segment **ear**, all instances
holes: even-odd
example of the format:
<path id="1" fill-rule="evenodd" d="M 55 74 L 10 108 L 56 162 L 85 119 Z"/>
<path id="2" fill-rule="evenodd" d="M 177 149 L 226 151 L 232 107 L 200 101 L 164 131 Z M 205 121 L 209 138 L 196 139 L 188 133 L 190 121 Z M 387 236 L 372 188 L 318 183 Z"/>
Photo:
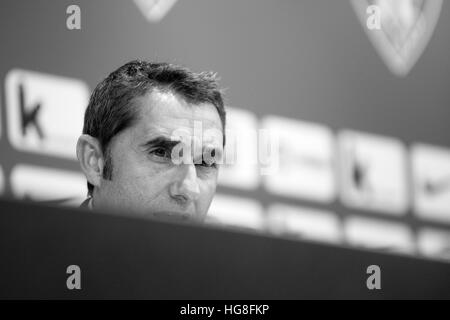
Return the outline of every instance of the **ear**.
<path id="1" fill-rule="evenodd" d="M 81 168 L 85 175 L 88 181 L 94 186 L 99 187 L 101 183 L 103 175 L 104 163 L 105 163 L 103 155 L 99 141 L 95 138 L 86 134 L 84 134 L 79 137 L 76 148 L 78 161 L 79 161 Z"/>

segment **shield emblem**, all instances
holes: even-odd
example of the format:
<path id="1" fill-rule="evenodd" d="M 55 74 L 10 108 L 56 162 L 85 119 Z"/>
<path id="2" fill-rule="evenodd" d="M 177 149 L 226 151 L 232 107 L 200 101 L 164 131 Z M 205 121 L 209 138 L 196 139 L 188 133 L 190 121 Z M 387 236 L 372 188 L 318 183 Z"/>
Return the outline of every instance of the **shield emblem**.
<path id="1" fill-rule="evenodd" d="M 391 72 L 399 76 L 406 76 L 410 71 L 420 57 L 427 45 L 432 35 L 438 20 L 440 13 L 443 0 L 350 0 L 351 3 L 362 25 L 373 45 Z M 366 24 L 369 17 L 368 6 L 375 6 L 379 15 L 379 28 L 370 30 Z"/>
<path id="2" fill-rule="evenodd" d="M 138 7 L 142 13 L 147 19 L 147 20 L 151 22 L 156 23 L 162 20 L 167 14 L 175 4 L 178 0 L 133 0 Z"/>

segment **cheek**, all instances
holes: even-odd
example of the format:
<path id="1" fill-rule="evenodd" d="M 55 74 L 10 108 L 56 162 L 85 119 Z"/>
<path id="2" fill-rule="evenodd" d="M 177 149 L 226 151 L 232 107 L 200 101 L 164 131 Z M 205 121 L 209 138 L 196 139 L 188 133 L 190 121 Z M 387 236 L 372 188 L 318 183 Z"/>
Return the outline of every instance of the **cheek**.
<path id="1" fill-rule="evenodd" d="M 134 194 L 134 198 L 140 195 L 148 199 L 157 195 L 165 189 L 170 173 L 168 169 L 145 160 L 122 156 L 118 158 L 116 162 L 113 165 L 113 181 L 116 185 L 120 184 L 119 188 L 122 189 L 122 192 L 128 194 Z"/>
<path id="2" fill-rule="evenodd" d="M 208 181 L 208 183 L 203 184 L 200 188 L 201 195 L 197 201 L 196 206 L 197 213 L 200 220 L 204 222 L 204 220 L 208 214 L 209 209 L 215 194 L 216 188 L 216 182 L 212 181 Z"/>
<path id="3" fill-rule="evenodd" d="M 217 175 L 214 176 L 207 180 L 202 180 L 200 183 L 200 191 L 201 195 L 200 198 L 204 206 L 209 206 L 210 202 L 211 202 L 216 190 L 217 184 Z"/>
<path id="4" fill-rule="evenodd" d="M 137 195 L 141 195 L 147 199 L 152 199 L 165 192 L 168 187 L 169 176 L 167 172 L 163 172 L 160 170 L 154 170 L 154 168 L 143 167 L 135 168 L 127 167 L 120 175 L 120 179 L 118 179 L 123 186 L 124 192 L 128 193 L 132 192 Z"/>

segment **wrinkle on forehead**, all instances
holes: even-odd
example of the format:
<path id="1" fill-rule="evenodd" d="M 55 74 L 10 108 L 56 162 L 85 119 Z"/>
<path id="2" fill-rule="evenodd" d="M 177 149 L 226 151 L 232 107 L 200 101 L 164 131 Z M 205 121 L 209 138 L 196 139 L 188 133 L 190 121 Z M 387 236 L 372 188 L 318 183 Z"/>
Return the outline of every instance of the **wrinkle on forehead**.
<path id="1" fill-rule="evenodd" d="M 222 124 L 218 112 L 213 104 L 209 103 L 205 103 L 194 105 L 189 103 L 177 94 L 169 92 L 154 91 L 135 100 L 139 107 L 137 126 L 141 128 L 139 131 L 149 137 L 160 135 L 171 136 L 174 131 L 184 130 L 192 135 L 200 133 L 203 135 L 202 139 L 206 142 L 211 143 L 220 139 L 221 143 L 223 133 Z"/>

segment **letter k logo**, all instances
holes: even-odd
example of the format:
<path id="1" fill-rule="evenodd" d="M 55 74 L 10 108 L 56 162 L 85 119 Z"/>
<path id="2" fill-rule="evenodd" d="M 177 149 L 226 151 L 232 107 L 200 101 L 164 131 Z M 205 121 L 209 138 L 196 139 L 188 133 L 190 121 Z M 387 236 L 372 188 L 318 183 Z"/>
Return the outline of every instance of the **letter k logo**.
<path id="1" fill-rule="evenodd" d="M 37 120 L 37 116 L 41 107 L 41 103 L 37 103 L 31 110 L 27 110 L 25 106 L 25 90 L 23 84 L 19 84 L 19 101 L 22 123 L 22 132 L 25 137 L 29 126 L 34 126 L 40 139 L 44 139 L 44 135 L 42 129 Z"/>

